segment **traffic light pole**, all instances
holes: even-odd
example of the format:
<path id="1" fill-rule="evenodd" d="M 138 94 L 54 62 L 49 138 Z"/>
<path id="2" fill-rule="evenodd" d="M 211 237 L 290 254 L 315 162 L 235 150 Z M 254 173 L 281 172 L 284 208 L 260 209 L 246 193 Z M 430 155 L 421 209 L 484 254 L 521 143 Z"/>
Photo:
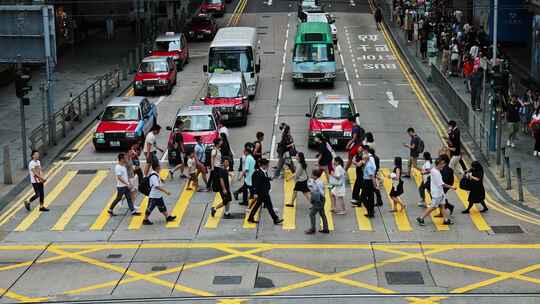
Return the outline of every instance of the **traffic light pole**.
<path id="1" fill-rule="evenodd" d="M 28 161 L 27 154 L 28 156 L 27 149 L 26 129 L 25 118 L 25 110 L 24 108 L 25 106 L 22 98 L 19 98 L 20 109 L 21 129 L 22 150 L 23 158 L 23 168 L 27 169 Z"/>

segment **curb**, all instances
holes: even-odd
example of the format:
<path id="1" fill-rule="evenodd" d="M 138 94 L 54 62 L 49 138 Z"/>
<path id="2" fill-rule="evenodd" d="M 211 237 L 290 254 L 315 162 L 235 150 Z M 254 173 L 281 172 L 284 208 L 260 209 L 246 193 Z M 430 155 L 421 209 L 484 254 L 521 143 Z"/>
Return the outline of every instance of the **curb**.
<path id="1" fill-rule="evenodd" d="M 439 116 L 440 114 L 447 123 L 450 119 L 433 94 L 425 80 L 426 76 L 424 75 L 420 75 L 421 71 L 413 68 L 414 66 L 406 52 L 395 36 L 395 34 L 385 19 L 384 23 L 393 41 L 401 55 L 413 72 L 416 79 L 420 84 L 432 103 L 436 106 Z M 490 169 L 484 171 L 488 181 L 495 194 L 503 203 L 508 204 L 540 216 L 540 210 L 534 209 L 512 198 L 503 188 Z M 487 164 L 483 159 L 476 156 L 466 142 L 462 142 L 462 145 L 466 154 L 474 161 L 479 161 L 484 167 L 488 168 Z"/>
<path id="2" fill-rule="evenodd" d="M 60 155 L 79 138 L 81 134 L 85 133 L 88 129 L 94 123 L 96 119 L 95 118 L 87 121 L 86 123 L 82 122 L 80 130 L 72 132 L 70 136 L 65 138 L 66 140 L 56 146 L 59 147 L 56 152 L 54 152 L 41 161 L 46 165 L 44 167 L 46 168 Z M 28 185 L 28 181 L 29 175 L 25 175 L 19 182 L 15 184 L 13 188 L 0 198 L 0 212 L 25 189 Z M 129 81 L 124 87 L 120 87 L 120 90 L 118 94 L 111 94 L 106 100 L 107 102 L 112 98 L 124 95 L 132 86 L 133 82 Z M 106 105 L 105 101 L 102 105 Z"/>

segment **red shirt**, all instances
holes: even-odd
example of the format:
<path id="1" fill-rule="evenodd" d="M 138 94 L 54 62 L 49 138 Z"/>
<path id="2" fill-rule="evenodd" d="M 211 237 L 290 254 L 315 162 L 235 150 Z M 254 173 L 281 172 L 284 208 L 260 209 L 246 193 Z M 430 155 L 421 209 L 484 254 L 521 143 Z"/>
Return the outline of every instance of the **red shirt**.
<path id="1" fill-rule="evenodd" d="M 473 72 L 474 66 L 472 62 L 470 61 L 466 61 L 463 65 L 463 73 L 465 77 L 470 76 Z"/>

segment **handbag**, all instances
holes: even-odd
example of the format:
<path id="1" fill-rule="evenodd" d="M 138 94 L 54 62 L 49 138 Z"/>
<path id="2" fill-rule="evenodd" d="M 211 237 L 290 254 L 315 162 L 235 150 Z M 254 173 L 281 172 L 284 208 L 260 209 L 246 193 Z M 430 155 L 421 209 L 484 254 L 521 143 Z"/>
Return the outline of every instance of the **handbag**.
<path id="1" fill-rule="evenodd" d="M 459 184 L 459 188 L 463 190 L 468 191 L 472 190 L 472 187 L 470 179 L 464 176 L 465 177 L 462 177 Z"/>

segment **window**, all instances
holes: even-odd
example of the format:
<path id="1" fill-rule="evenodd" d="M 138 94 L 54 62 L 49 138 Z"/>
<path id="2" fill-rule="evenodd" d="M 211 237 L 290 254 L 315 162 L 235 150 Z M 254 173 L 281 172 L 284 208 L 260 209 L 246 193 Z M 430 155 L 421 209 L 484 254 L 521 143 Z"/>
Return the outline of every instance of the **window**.
<path id="1" fill-rule="evenodd" d="M 328 61 L 332 62 L 335 61 L 333 46 L 328 44 L 317 43 L 319 44 L 297 44 L 295 47 L 293 62 L 300 62 L 311 61 L 320 62 Z"/>
<path id="2" fill-rule="evenodd" d="M 250 46 L 249 48 L 236 49 L 222 48 L 224 49 L 216 48 L 211 48 L 209 56 L 209 72 L 211 73 L 223 71 L 242 72 L 253 72 L 253 58 Z"/>
<path id="3" fill-rule="evenodd" d="M 104 121 L 136 121 L 140 120 L 139 107 L 137 106 L 110 106 L 105 109 L 101 119 Z"/>
<path id="4" fill-rule="evenodd" d="M 154 51 L 166 52 L 179 51 L 182 47 L 182 45 L 179 38 L 178 40 L 174 39 L 176 40 L 166 41 L 156 41 L 154 44 Z"/>
<path id="5" fill-rule="evenodd" d="M 222 84 L 208 84 L 208 97 L 215 97 L 230 98 L 237 97 L 241 96 L 241 84 L 239 83 L 224 83 Z"/>
<path id="6" fill-rule="evenodd" d="M 321 119 L 344 119 L 350 117 L 352 114 L 352 112 L 349 104 L 318 104 L 314 112 L 314 118 Z"/>
<path id="7" fill-rule="evenodd" d="M 184 125 L 183 127 L 183 131 L 208 131 L 217 130 L 213 119 L 211 115 L 187 115 L 185 116 L 179 116 L 175 124 L 175 128 L 178 128 L 179 122 L 183 121 Z"/>
<path id="8" fill-rule="evenodd" d="M 147 73 L 168 72 L 169 68 L 168 62 L 166 61 L 154 61 L 150 62 L 142 62 L 139 68 L 139 72 L 146 73 Z"/>
<path id="9" fill-rule="evenodd" d="M 326 15 L 316 14 L 308 14 L 307 17 L 307 22 L 317 22 L 328 23 L 328 19 Z"/>

